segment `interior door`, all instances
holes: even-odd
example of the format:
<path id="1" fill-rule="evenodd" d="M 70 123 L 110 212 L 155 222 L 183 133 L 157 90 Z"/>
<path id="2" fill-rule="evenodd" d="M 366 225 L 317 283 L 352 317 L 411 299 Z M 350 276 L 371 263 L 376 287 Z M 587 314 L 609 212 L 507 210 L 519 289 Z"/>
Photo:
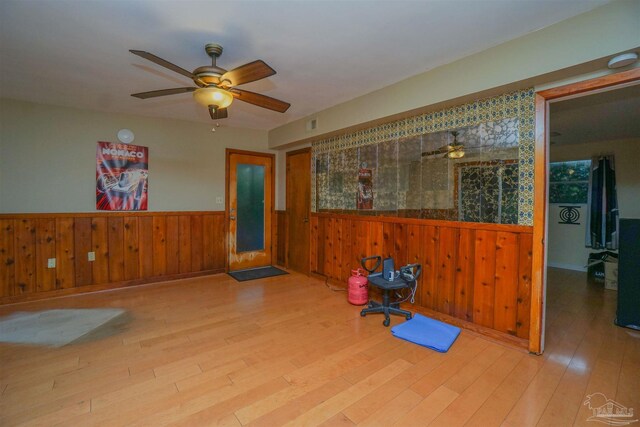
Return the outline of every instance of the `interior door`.
<path id="1" fill-rule="evenodd" d="M 268 154 L 239 152 L 228 152 L 228 170 L 229 174 L 228 185 L 228 226 L 229 270 L 232 271 L 271 265 L 271 226 L 273 195 L 273 156 Z"/>
<path id="2" fill-rule="evenodd" d="M 287 153 L 286 161 L 286 191 L 287 219 L 288 223 L 287 230 L 287 267 L 304 274 L 309 274 L 309 234 L 310 198 L 310 149 Z"/>

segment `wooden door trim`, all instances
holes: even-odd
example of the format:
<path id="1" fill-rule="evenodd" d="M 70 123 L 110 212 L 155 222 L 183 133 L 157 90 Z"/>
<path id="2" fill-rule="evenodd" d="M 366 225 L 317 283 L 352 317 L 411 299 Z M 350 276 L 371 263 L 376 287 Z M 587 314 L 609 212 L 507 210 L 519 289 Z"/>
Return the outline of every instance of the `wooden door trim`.
<path id="1" fill-rule="evenodd" d="M 311 147 L 306 147 L 304 148 L 298 149 L 286 152 L 285 167 L 286 172 L 285 175 L 285 183 L 286 187 L 285 190 L 285 229 L 286 233 L 285 238 L 285 266 L 288 270 L 289 266 L 289 247 L 288 243 L 289 217 L 288 211 L 289 205 L 289 189 L 288 185 L 289 181 L 289 173 L 288 169 L 289 159 L 290 156 L 302 154 L 307 153 L 311 154 Z M 307 215 L 309 219 L 311 218 L 311 207 L 309 203 Z M 310 264 L 308 267 L 308 272 L 311 273 Z M 310 227 L 310 220 L 309 222 L 307 227 L 311 228 Z M 310 240 L 308 244 L 311 244 Z M 310 157 L 310 161 L 312 160 Z"/>
<path id="2" fill-rule="evenodd" d="M 288 157 L 291 155 L 295 155 L 304 153 L 309 152 L 311 151 L 311 147 L 306 147 L 304 148 L 298 149 L 286 152 L 286 157 Z"/>
<path id="3" fill-rule="evenodd" d="M 534 217 L 532 258 L 531 301 L 529 352 L 540 354 L 543 350 L 544 321 L 545 298 L 545 252 L 546 226 L 547 222 L 546 213 L 548 207 L 546 181 L 549 149 L 548 132 L 549 121 L 548 120 L 549 102 L 556 99 L 568 97 L 580 94 L 584 94 L 615 86 L 622 86 L 628 83 L 640 81 L 640 68 L 633 69 L 538 92 L 535 98 L 535 132 L 534 177 Z"/>
<path id="4" fill-rule="evenodd" d="M 229 192 L 230 170 L 230 157 L 232 154 L 247 155 L 259 157 L 271 158 L 271 212 L 268 214 L 273 217 L 275 210 L 275 168 L 276 170 L 275 154 L 271 153 L 225 148 L 225 208 L 224 213 L 225 219 L 224 223 L 225 249 L 225 272 L 229 273 L 229 244 L 228 240 L 229 226 Z M 273 256 L 273 239 L 271 239 L 271 250 Z M 272 234 L 272 229 L 267 231 Z M 273 229 L 273 222 L 271 226 Z"/>

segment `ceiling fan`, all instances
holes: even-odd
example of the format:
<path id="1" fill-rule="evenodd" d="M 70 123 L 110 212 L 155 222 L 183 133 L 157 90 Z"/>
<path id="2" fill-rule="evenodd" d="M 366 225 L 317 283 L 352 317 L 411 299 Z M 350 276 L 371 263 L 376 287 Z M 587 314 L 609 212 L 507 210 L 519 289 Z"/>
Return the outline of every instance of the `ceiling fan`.
<path id="1" fill-rule="evenodd" d="M 210 43 L 205 45 L 205 51 L 212 60 L 212 65 L 199 67 L 191 72 L 148 52 L 137 50 L 130 50 L 131 53 L 193 80 L 197 87 L 184 87 L 158 90 L 131 94 L 131 96 L 142 99 L 192 92 L 195 101 L 209 109 L 210 116 L 214 120 L 222 119 L 228 117 L 227 108 L 232 102 L 234 98 L 267 109 L 283 113 L 290 107 L 289 103 L 260 94 L 236 88 L 236 86 L 256 81 L 277 74 L 274 70 L 262 60 L 257 60 L 228 71 L 216 65 L 217 58 L 221 55 L 223 48 L 217 44 Z"/>
<path id="2" fill-rule="evenodd" d="M 435 150 L 428 152 L 421 153 L 423 157 L 429 157 L 436 156 L 447 157 L 451 159 L 459 159 L 465 156 L 465 148 L 464 144 L 458 143 L 457 139 L 458 131 L 452 131 L 450 135 L 453 135 L 454 139 L 452 143 L 442 146 Z M 467 147 L 471 149 L 480 148 L 479 146 L 477 147 Z"/>

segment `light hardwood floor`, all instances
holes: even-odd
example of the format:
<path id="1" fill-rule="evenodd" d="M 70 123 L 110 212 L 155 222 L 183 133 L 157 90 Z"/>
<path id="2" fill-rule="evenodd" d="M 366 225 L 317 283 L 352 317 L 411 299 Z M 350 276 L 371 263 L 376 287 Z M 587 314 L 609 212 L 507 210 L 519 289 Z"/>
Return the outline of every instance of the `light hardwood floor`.
<path id="1" fill-rule="evenodd" d="M 120 334 L 98 340 L 52 349 L 0 344 L 0 425 L 50 425 L 73 426 L 95 425 L 270 426 L 430 425 L 445 426 L 555 426 L 588 425 L 589 409 L 582 404 L 588 394 L 598 392 L 640 412 L 640 333 L 612 325 L 616 293 L 586 282 L 586 274 L 550 269 L 549 278 L 546 353 L 542 356 L 530 355 L 464 331 L 448 353 L 442 354 L 393 338 L 378 314 L 360 318 L 359 308 L 348 305 L 344 292 L 331 292 L 321 281 L 294 274 L 238 284 L 226 274 L 4 307 L 0 307 L 0 316 L 19 311 L 74 307 L 121 307 L 131 311 L 132 320 Z M 392 325 L 404 320 L 395 316 Z"/>

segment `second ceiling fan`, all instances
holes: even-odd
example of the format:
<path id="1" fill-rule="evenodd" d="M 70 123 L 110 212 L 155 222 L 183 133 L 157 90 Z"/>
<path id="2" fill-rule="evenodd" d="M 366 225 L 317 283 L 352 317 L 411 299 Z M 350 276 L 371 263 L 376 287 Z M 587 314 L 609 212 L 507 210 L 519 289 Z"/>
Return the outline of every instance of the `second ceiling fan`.
<path id="1" fill-rule="evenodd" d="M 262 60 L 257 60 L 228 71 L 216 65 L 217 58 L 221 55 L 223 48 L 217 44 L 210 43 L 205 46 L 205 50 L 212 60 L 212 65 L 199 67 L 191 72 L 148 52 L 137 50 L 129 50 L 134 54 L 170 70 L 192 79 L 197 87 L 184 87 L 158 90 L 131 94 L 131 96 L 142 99 L 192 92 L 196 102 L 208 108 L 211 118 L 215 120 L 228 117 L 227 107 L 231 104 L 234 98 L 260 107 L 283 113 L 290 107 L 289 103 L 264 95 L 237 88 L 236 86 L 256 81 L 277 74 L 274 70 Z"/>

